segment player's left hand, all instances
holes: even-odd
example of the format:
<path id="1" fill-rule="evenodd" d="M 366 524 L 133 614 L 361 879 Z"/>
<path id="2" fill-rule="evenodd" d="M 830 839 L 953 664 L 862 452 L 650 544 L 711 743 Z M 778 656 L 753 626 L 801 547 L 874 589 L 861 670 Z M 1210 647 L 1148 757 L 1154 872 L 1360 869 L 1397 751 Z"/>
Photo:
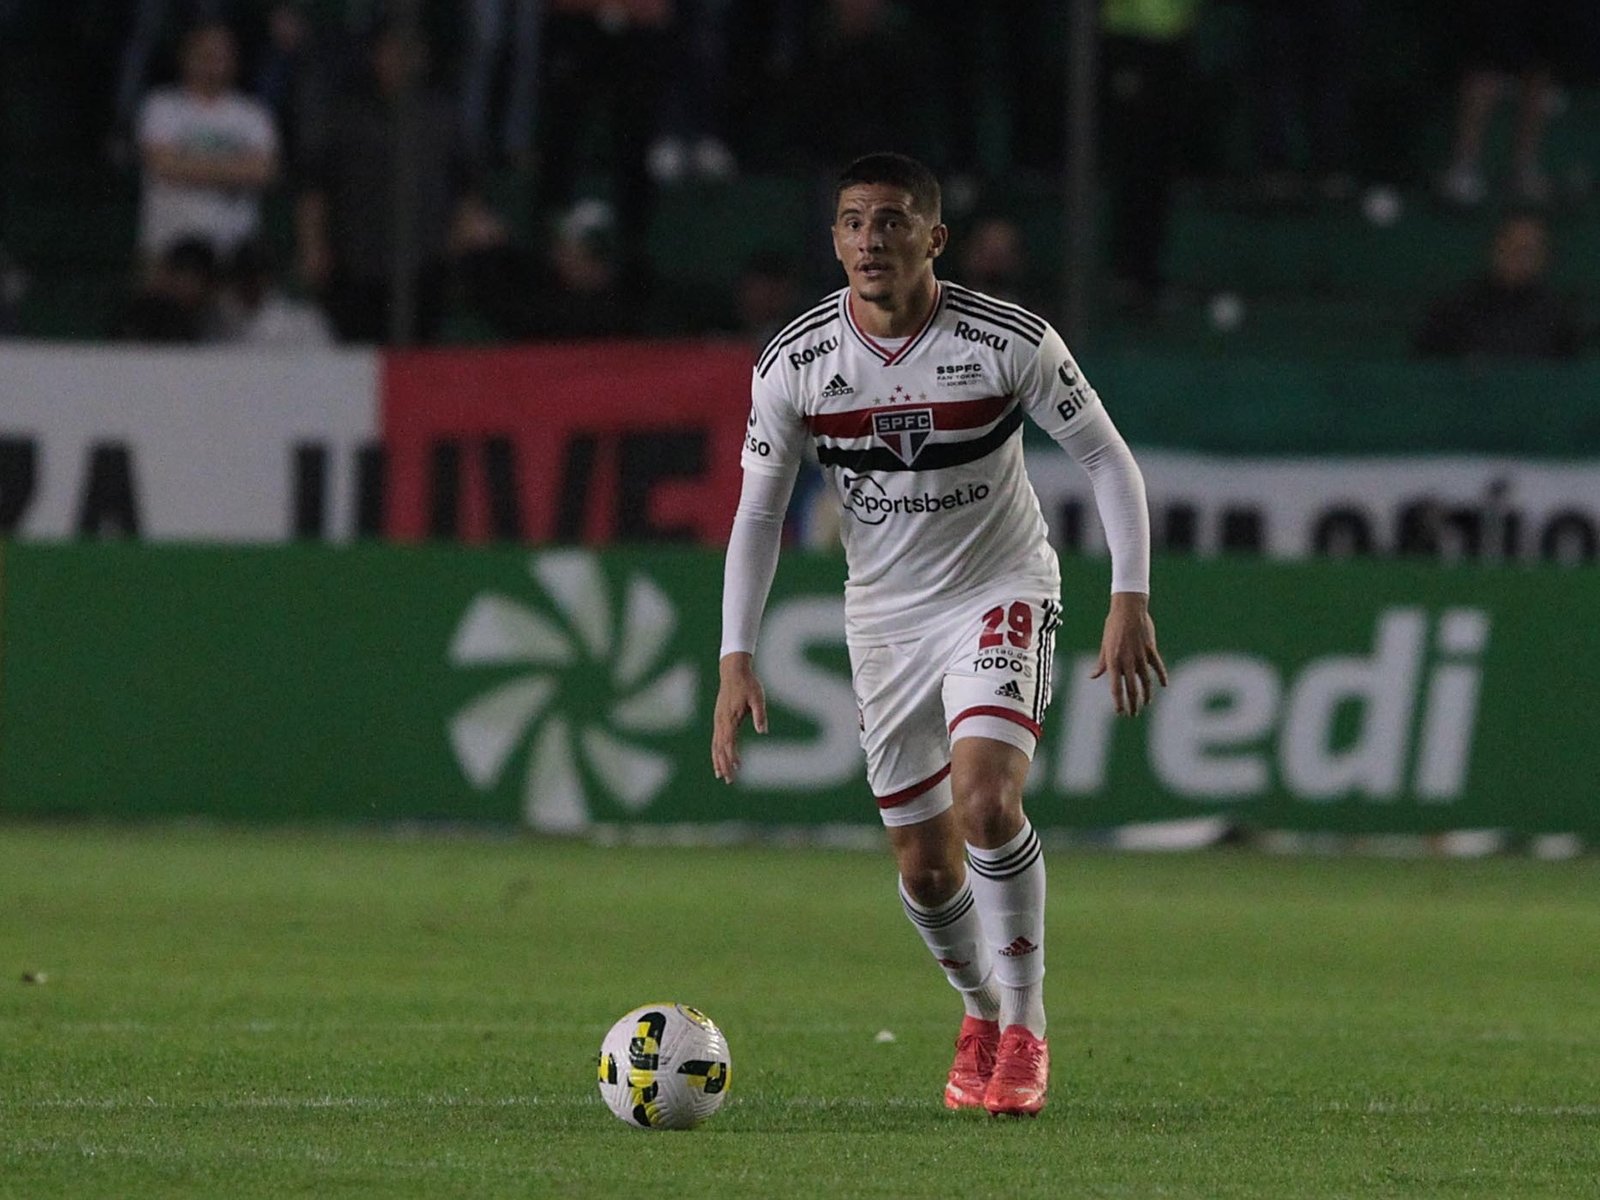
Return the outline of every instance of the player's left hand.
<path id="1" fill-rule="evenodd" d="M 1121 592 L 1113 594 L 1110 609 L 1104 627 L 1101 649 L 1092 678 L 1108 675 L 1115 711 L 1120 715 L 1135 715 L 1153 699 L 1152 673 L 1164 688 L 1168 681 L 1166 668 L 1157 648 L 1154 623 L 1148 612 L 1148 598 L 1144 593 Z"/>

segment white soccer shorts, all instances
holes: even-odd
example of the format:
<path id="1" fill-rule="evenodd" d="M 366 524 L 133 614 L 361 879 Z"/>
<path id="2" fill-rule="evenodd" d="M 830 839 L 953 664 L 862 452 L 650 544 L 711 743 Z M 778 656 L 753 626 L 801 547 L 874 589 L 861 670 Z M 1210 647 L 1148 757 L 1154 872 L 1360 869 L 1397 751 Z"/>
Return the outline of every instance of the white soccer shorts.
<path id="1" fill-rule="evenodd" d="M 1061 617 L 1058 599 L 1019 591 L 960 606 L 916 640 L 883 645 L 849 645 L 869 782 L 885 826 L 896 827 L 924 822 L 952 806 L 949 780 L 951 743 L 965 736 L 982 736 L 1012 744 L 1032 758 L 1049 698 L 1055 634 Z"/>

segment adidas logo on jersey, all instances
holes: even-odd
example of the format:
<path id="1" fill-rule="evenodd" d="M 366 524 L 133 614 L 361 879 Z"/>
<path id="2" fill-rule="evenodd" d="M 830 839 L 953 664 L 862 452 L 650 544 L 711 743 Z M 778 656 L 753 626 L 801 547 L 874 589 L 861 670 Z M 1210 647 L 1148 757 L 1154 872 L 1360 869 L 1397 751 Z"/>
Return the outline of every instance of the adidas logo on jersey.
<path id="1" fill-rule="evenodd" d="M 1024 698 L 1017 683 L 1009 680 L 994 690 L 994 695 L 1023 703 Z"/>
<path id="2" fill-rule="evenodd" d="M 854 394 L 855 390 L 844 378 L 841 374 L 835 373 L 822 390 L 821 394 L 822 398 L 846 396 Z"/>

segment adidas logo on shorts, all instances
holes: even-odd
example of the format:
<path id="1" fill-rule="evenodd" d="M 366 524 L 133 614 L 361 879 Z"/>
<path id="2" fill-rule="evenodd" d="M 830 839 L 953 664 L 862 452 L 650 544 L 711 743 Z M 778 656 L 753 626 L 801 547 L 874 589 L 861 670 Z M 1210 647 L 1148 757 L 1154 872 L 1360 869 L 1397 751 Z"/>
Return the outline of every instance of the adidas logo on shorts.
<path id="1" fill-rule="evenodd" d="M 822 389 L 821 394 L 823 398 L 844 396 L 854 394 L 855 390 L 844 378 L 842 374 L 836 373 Z"/>
<path id="2" fill-rule="evenodd" d="M 1008 680 L 995 690 L 994 695 L 1016 701 L 1020 703 L 1025 700 L 1017 683 L 1012 680 Z"/>

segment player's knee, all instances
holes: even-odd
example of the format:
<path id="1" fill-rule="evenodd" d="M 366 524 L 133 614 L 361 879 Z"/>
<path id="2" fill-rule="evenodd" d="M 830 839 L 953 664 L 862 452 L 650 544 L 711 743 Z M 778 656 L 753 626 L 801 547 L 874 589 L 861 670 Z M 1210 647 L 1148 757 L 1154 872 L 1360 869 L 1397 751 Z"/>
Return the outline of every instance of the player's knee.
<path id="1" fill-rule="evenodd" d="M 977 780 L 960 800 L 960 817 L 964 836 L 968 843 L 983 847 L 1003 845 L 1021 828 L 1022 820 L 1021 796 L 1007 779 Z"/>
<path id="2" fill-rule="evenodd" d="M 925 907 L 937 907 L 950 898 L 958 890 L 962 878 L 959 864 L 938 862 L 921 862 L 902 866 L 901 879 L 906 891 L 916 903 Z"/>

